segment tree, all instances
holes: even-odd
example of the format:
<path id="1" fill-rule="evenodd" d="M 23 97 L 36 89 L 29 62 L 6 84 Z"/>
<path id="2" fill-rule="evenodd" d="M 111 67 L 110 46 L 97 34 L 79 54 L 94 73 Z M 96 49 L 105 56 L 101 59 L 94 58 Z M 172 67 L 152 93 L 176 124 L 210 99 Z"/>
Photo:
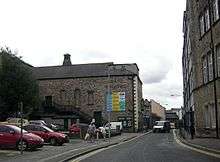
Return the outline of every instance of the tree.
<path id="1" fill-rule="evenodd" d="M 32 74 L 33 70 L 33 67 L 24 62 L 14 54 L 12 52 L 9 48 L 4 48 L 6 49 L 1 48 L 0 51 L 0 120 L 2 120 L 12 114 L 17 114 L 19 110 L 18 106 L 20 102 L 23 102 L 24 108 L 24 113 L 28 114 L 30 113 L 37 107 L 38 103 L 38 87 L 37 82 L 34 78 Z"/>

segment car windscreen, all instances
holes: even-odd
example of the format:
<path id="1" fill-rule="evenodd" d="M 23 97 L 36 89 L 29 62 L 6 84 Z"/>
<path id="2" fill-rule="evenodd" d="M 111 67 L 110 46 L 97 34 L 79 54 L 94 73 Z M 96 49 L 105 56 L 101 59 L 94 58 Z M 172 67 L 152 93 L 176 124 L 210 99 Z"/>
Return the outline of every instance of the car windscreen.
<path id="1" fill-rule="evenodd" d="M 55 132 L 53 130 L 45 126 L 42 127 L 47 130 L 49 132 Z"/>
<path id="2" fill-rule="evenodd" d="M 156 122 L 155 125 L 158 126 L 164 126 L 164 122 Z"/>
<path id="3" fill-rule="evenodd" d="M 21 128 L 20 128 L 16 126 L 10 125 L 10 129 L 11 127 L 16 133 L 20 133 L 21 132 Z M 23 133 L 29 133 L 27 131 L 23 129 Z"/>

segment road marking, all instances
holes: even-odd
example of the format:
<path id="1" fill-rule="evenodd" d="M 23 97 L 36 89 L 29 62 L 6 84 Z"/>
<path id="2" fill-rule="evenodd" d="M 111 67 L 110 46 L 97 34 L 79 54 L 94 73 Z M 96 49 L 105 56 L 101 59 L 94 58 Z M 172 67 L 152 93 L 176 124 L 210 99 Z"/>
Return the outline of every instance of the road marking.
<path id="1" fill-rule="evenodd" d="M 70 153 L 75 151 L 80 150 L 87 148 L 89 148 L 97 145 L 92 145 L 92 146 L 80 148 L 75 148 L 77 149 L 70 150 L 66 152 L 63 152 L 63 153 L 48 157 L 49 158 L 42 159 L 38 161 L 40 162 L 44 162 L 50 160 L 51 160 L 60 156 Z"/>
<path id="2" fill-rule="evenodd" d="M 175 132 L 174 134 L 174 129 L 173 132 L 174 138 L 178 144 L 189 149 L 196 151 L 200 153 L 207 154 L 205 155 L 213 156 L 219 158 L 220 158 L 220 155 L 218 154 L 213 153 L 204 151 L 193 147 L 187 145 L 182 143 L 179 139 L 177 139 Z"/>
<path id="3" fill-rule="evenodd" d="M 115 145 L 109 146 L 105 147 L 107 148 L 102 148 L 95 151 L 93 151 L 89 153 L 84 155 L 72 160 L 69 161 L 72 162 L 80 162 L 80 161 L 90 157 L 96 154 L 105 150 L 107 150 L 120 145 L 130 142 L 147 134 L 151 133 L 151 131 L 148 132 L 143 134 L 139 136 L 137 136 L 133 138 L 126 141 L 121 142 Z"/>

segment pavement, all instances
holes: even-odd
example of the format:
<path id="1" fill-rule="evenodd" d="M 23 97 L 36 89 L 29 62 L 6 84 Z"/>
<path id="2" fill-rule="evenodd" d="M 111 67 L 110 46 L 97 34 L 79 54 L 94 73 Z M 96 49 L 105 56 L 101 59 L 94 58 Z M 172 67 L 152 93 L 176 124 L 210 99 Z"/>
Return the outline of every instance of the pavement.
<path id="1" fill-rule="evenodd" d="M 174 133 L 178 141 L 185 145 L 187 145 L 189 147 L 196 149 L 196 150 L 206 154 L 208 154 L 218 157 L 220 157 L 220 139 L 212 138 L 193 138 L 195 139 L 188 138 L 184 138 L 186 139 L 182 138 L 179 134 L 179 131 L 177 130 L 175 130 Z"/>
<path id="2" fill-rule="evenodd" d="M 146 134 L 147 133 L 122 133 L 122 135 L 114 136 L 116 137 L 111 137 L 110 142 L 107 138 L 105 141 L 102 139 L 97 140 L 93 143 L 78 139 L 78 142 L 76 138 L 76 140 L 64 145 L 64 146 L 57 147 L 59 146 L 49 146 L 45 145 L 43 148 L 36 151 L 24 151 L 24 155 L 20 155 L 20 152 L 15 150 L 0 150 L 0 162 L 2 161 L 7 162 L 7 161 L 14 162 L 12 161 L 21 162 L 30 161 L 35 162 L 33 161 L 50 162 L 55 162 L 68 161 L 70 160 L 97 150 L 119 144 L 120 142 L 124 142 L 129 140 Z"/>

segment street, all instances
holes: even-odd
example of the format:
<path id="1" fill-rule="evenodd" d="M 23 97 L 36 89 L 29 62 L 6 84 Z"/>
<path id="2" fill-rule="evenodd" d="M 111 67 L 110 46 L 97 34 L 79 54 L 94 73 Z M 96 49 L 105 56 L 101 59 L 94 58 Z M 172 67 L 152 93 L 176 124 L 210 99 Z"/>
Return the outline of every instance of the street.
<path id="1" fill-rule="evenodd" d="M 139 162 L 145 162 L 143 161 L 152 162 L 170 162 L 174 161 L 183 162 L 215 162 L 219 161 L 219 159 L 206 155 L 196 152 L 181 146 L 177 144 L 172 133 L 151 133 L 141 137 L 128 142 L 123 143 L 105 150 L 101 151 L 96 154 L 90 156 L 86 155 L 77 159 L 71 161 L 74 162 L 78 161 L 85 162 Z"/>

